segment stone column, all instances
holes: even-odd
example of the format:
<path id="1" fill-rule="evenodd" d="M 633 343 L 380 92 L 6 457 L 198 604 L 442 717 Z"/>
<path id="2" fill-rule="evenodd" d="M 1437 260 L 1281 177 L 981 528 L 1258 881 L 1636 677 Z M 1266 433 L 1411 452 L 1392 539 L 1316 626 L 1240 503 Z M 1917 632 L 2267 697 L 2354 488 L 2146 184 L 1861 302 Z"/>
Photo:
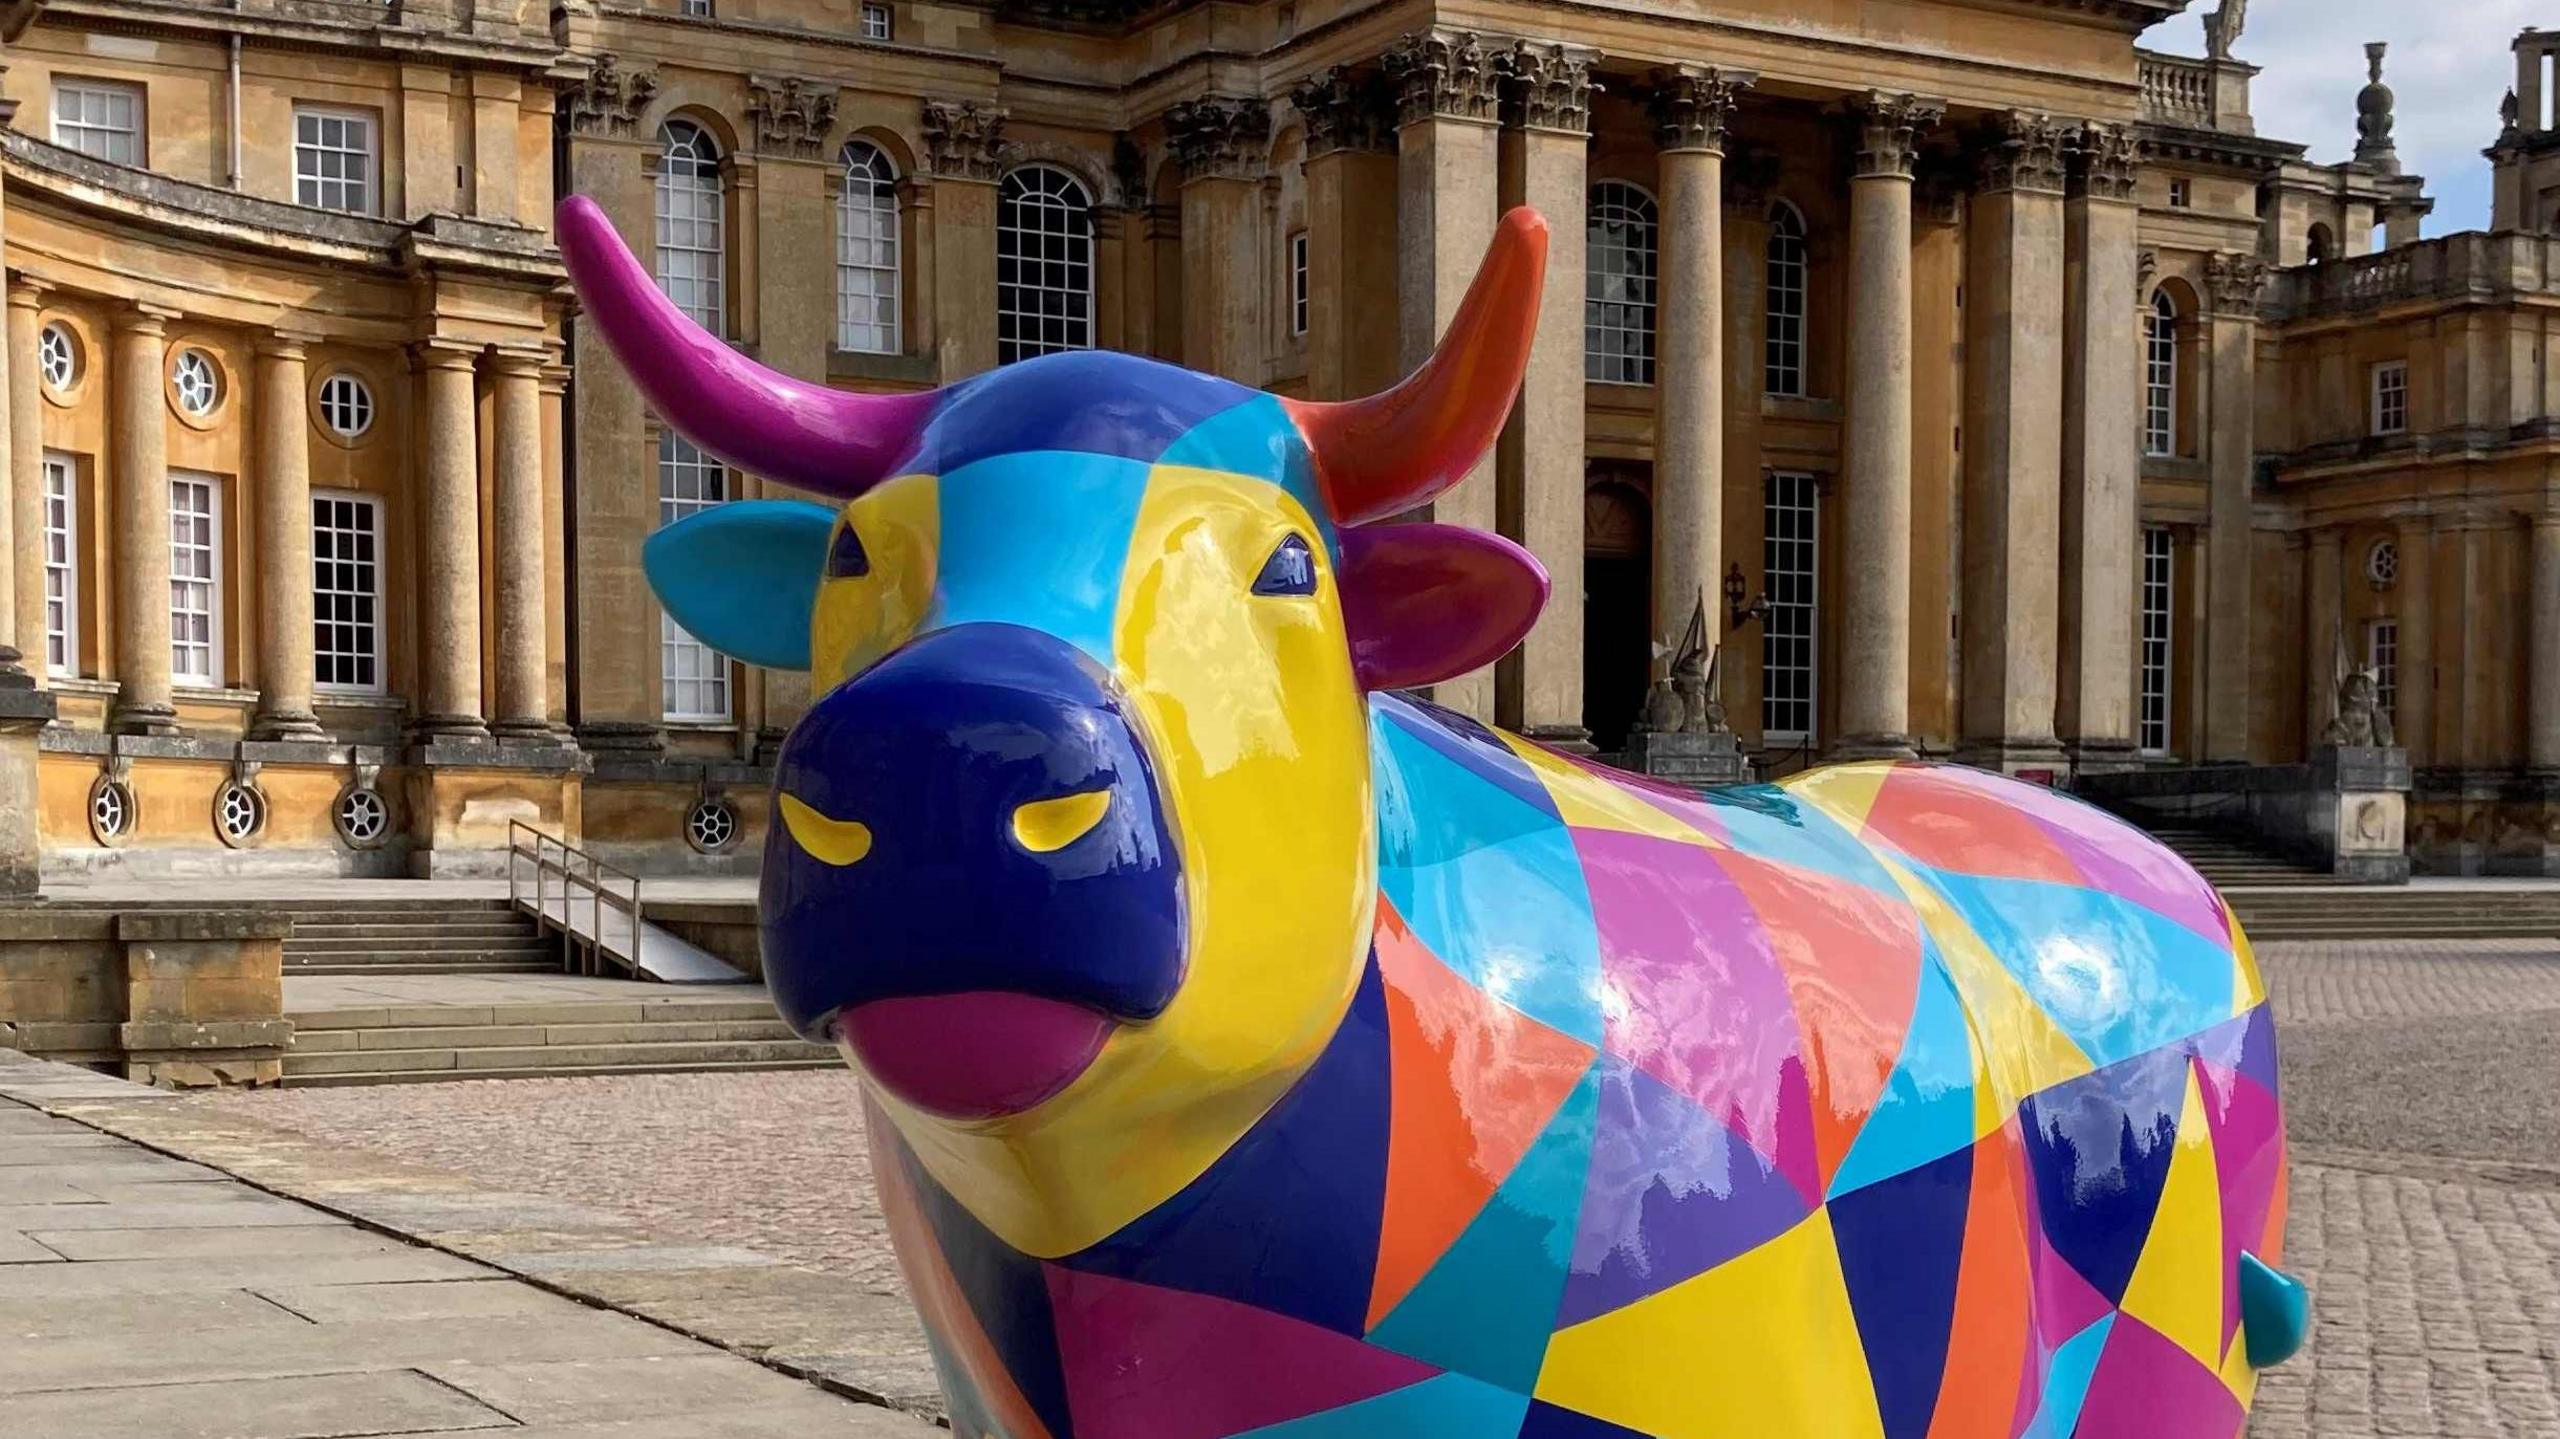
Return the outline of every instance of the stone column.
<path id="1" fill-rule="evenodd" d="M 1247 384 L 1259 381 L 1264 361 L 1261 292 L 1268 275 L 1262 264 L 1260 182 L 1268 162 L 1271 122 L 1267 105 L 1255 99 L 1213 96 L 1174 105 L 1165 116 L 1169 144 L 1181 177 L 1182 354 L 1187 365 Z"/>
<path id="2" fill-rule="evenodd" d="M 1849 354 L 1844 599 L 1839 736 L 1831 749 L 1838 756 L 1909 756 L 1913 751 L 1909 732 L 1912 377 L 1912 175 L 1918 132 L 1943 116 L 1943 102 L 1877 90 L 1859 101 L 1860 132 L 1850 190 Z"/>
<path id="3" fill-rule="evenodd" d="M 484 742 L 489 736 L 483 713 L 481 665 L 482 641 L 480 532 L 475 374 L 479 346 L 448 340 L 427 340 L 414 347 L 424 459 L 419 514 L 422 703 L 412 729 L 422 743 Z"/>
<path id="4" fill-rule="evenodd" d="M 549 738 L 547 694 L 548 615 L 546 602 L 543 441 L 540 394 L 546 351 L 501 349 L 494 353 L 494 525 L 496 596 L 495 733 L 514 741 L 537 741 Z"/>
<path id="5" fill-rule="evenodd" d="M 1676 650 L 1702 597 L 1708 609 L 1711 644 L 1723 633 L 1724 426 L 1723 171 L 1727 127 L 1737 92 L 1757 79 L 1750 73 L 1683 65 L 1658 72 L 1648 100 L 1660 149 L 1656 373 L 1657 434 L 1654 465 L 1652 642 L 1661 654 Z"/>
<path id="6" fill-rule="evenodd" d="M 546 693 L 545 714 L 554 735 L 566 739 L 567 554 L 565 513 L 566 397 L 572 372 L 559 362 L 558 350 L 547 350 L 539 387 L 542 431 L 543 502 L 542 521 L 545 540 L 544 588 Z"/>
<path id="7" fill-rule="evenodd" d="M 2064 305 L 2063 127 L 2050 116 L 2014 110 L 1993 120 L 1981 152 L 1969 217 L 1966 294 L 1965 475 L 1963 494 L 1963 689 L 1959 708 L 1964 758 L 1987 768 L 2052 767 L 2062 758 L 2055 735 Z"/>
<path id="8" fill-rule="evenodd" d="M 0 631 L 0 642 L 14 645 L 25 658 L 26 668 L 40 686 L 50 686 L 45 658 L 43 446 L 42 378 L 35 361 L 39 342 L 42 298 L 49 285 L 23 276 L 11 276 L 7 296 L 6 347 L 11 359 L 5 381 L 10 440 L 6 452 L 12 623 Z"/>
<path id="9" fill-rule="evenodd" d="M 2527 766 L 2538 771 L 2560 770 L 2560 515 L 2546 511 L 2532 515 L 2530 565 L 2529 684 L 2527 711 Z"/>
<path id="10" fill-rule="evenodd" d="M 933 175 L 934 240 L 932 305 L 936 316 L 936 379 L 946 383 L 993 368 L 997 360 L 997 331 L 994 306 L 996 185 L 1001 173 L 1005 108 L 971 102 L 926 101 L 921 115 L 929 167 Z"/>
<path id="11" fill-rule="evenodd" d="M 1290 96 L 1308 131 L 1305 173 L 1309 243 L 1309 321 L 1306 342 L 1308 390 L 1312 399 L 1344 399 L 1379 392 L 1397 381 L 1401 322 L 1396 307 L 1375 302 L 1394 281 L 1397 263 L 1397 163 L 1395 157 L 1395 95 L 1381 75 L 1336 67 L 1303 81 Z"/>
<path id="12" fill-rule="evenodd" d="M 1400 351 L 1407 371 L 1425 361 L 1455 313 L 1491 239 L 1497 217 L 1498 156 L 1496 56 L 1479 35 L 1436 29 L 1404 36 L 1382 59 L 1399 92 L 1399 222 L 1398 291 L 1401 298 Z M 1431 513 L 1441 521 L 1491 531 L 1499 527 L 1496 489 L 1490 455 L 1468 477 L 1437 500 Z M 1439 703 L 1490 720 L 1494 711 L 1493 671 L 1488 668 L 1435 687 Z"/>
<path id="13" fill-rule="evenodd" d="M 263 740 L 316 740 L 324 737 L 314 709 L 314 591 L 305 346 L 312 336 L 279 331 L 262 341 L 257 349 L 256 514 L 261 561 L 258 596 L 261 703 L 250 729 L 250 737 Z"/>
<path id="14" fill-rule="evenodd" d="M 1598 52 L 1580 47 L 1522 41 L 1503 59 L 1508 78 L 1501 203 L 1528 205 L 1557 220 L 1553 223 L 1538 326 L 1519 399 L 1497 456 L 1497 485 L 1504 528 L 1560 580 L 1513 663 L 1498 673 L 1497 717 L 1533 738 L 1568 746 L 1583 746 L 1583 610 L 1580 577 L 1584 560 L 1585 372 L 1582 331 L 1587 282 L 1587 226 L 1577 222 L 1587 210 L 1591 66 Z"/>
<path id="15" fill-rule="evenodd" d="M 110 730 L 124 734 L 177 734 L 172 685 L 169 487 L 166 459 L 165 326 L 177 312 L 135 304 L 116 313 L 113 332 L 112 417 L 109 466 L 114 482 L 111 553 L 115 572 L 116 676 L 121 688 L 110 717 Z"/>
<path id="16" fill-rule="evenodd" d="M 2056 723 L 2076 770 L 2123 768 L 2134 762 L 2134 699 L 2140 455 L 2141 301 L 2134 193 L 2139 147 L 2125 127 L 2092 124 L 2079 132 L 2065 210 L 2067 297 L 2064 359 L 2060 664 Z"/>
<path id="17" fill-rule="evenodd" d="M 2303 578 L 2303 744 L 2306 757 L 2324 742 L 2337 697 L 2337 665 L 2343 651 L 2349 665 L 2361 664 L 2343 632 L 2342 566 L 2344 534 L 2338 528 L 2315 529 L 2306 538 Z"/>
<path id="18" fill-rule="evenodd" d="M 2209 491 L 2206 554 L 2207 585 L 2204 680 L 2206 693 L 2205 759 L 2209 762 L 2246 762 L 2250 756 L 2250 632 L 2254 602 L 2252 583 L 2252 497 L 2254 482 L 2254 361 L 2256 300 L 2266 272 L 2262 260 L 2244 252 L 2217 252 L 2207 256 L 2207 411 L 2206 444 Z"/>
<path id="19" fill-rule="evenodd" d="M 2434 517 L 2425 513 L 2400 516 L 2397 531 L 2397 573 L 2394 585 L 2399 633 L 2397 701 L 2393 721 L 2400 745 L 2408 751 L 2414 768 L 2433 762 L 2434 712 L 2434 656 L 2433 573 Z"/>

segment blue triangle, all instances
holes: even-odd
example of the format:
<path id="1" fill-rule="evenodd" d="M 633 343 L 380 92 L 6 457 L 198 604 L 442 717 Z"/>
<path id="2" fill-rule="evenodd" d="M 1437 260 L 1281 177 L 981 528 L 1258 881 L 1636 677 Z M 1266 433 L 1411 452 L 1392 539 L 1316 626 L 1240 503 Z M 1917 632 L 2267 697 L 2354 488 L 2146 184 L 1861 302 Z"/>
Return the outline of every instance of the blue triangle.
<path id="1" fill-rule="evenodd" d="M 2170 1047 L 2104 1068 L 2030 1096 L 2021 1107 L 2021 1126 L 2041 1220 L 2049 1244 L 2112 1305 L 2119 1305 L 2148 1235 L 2176 1146 L 2176 1129 L 2184 1104 L 2190 1060 L 2182 1048 Z"/>
<path id="2" fill-rule="evenodd" d="M 1516 1433 L 1529 1402 L 1528 1397 L 1459 1374 L 1445 1374 L 1350 1405 L 1248 1431 L 1237 1439 L 1440 1439 L 1444 1436 L 1468 1436 L 1472 1439 L 1496 1439 Z"/>
<path id="3" fill-rule="evenodd" d="M 2021 1439 L 2069 1439 L 2078 1425 L 2081 1410 L 2116 1315 L 2111 1310 L 2057 1348 L 2049 1364 L 2038 1410 L 2021 1435 Z"/>
<path id="4" fill-rule="evenodd" d="M 1648 1439 L 1640 1433 L 1576 1411 L 1562 1408 L 1542 1401 L 1534 1401 L 1517 1435 L 1517 1439 Z"/>
<path id="5" fill-rule="evenodd" d="M 1890 1439 L 1919 1439 L 1927 1433 L 1943 1376 L 1968 1217 L 1974 1149 L 1966 1145 L 1925 1165 L 1891 1175 L 1826 1205 L 1850 1301 L 1860 1332 L 1884 1433 Z"/>
<path id="6" fill-rule="evenodd" d="M 1833 1177 L 1829 1193 L 1833 1198 L 1940 1158 L 1972 1144 L 1974 1071 L 1970 1024 L 1931 941 L 1927 949 L 1905 1046 L 1882 1096 Z"/>
<path id="7" fill-rule="evenodd" d="M 1500 1189 L 1428 1273 L 1368 1336 L 1373 1344 L 1526 1395 L 1534 1390 L 1567 1276 L 1596 1116 L 1600 1069 L 1595 1064 L 1585 1075 Z"/>

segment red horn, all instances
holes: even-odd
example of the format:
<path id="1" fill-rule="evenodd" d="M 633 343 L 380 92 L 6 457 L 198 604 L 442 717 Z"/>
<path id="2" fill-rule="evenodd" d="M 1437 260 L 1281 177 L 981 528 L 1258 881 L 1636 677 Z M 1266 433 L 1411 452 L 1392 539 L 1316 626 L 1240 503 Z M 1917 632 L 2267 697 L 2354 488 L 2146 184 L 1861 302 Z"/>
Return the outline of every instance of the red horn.
<path id="1" fill-rule="evenodd" d="M 736 351 L 686 316 L 658 289 L 593 200 L 572 195 L 559 205 L 555 236 L 586 315 L 606 339 L 650 404 L 668 424 L 709 452 L 742 469 L 819 493 L 850 499 L 884 478 L 905 458 L 939 401 L 935 391 L 876 395 L 837 390 L 770 370 Z"/>
<path id="2" fill-rule="evenodd" d="M 1312 450 L 1326 501 L 1337 525 L 1357 525 L 1390 516 L 1427 502 L 1455 485 L 1496 441 L 1520 387 L 1537 325 L 1548 245 L 1548 224 L 1537 211 L 1521 206 L 1504 215 L 1476 277 L 1434 354 L 1420 369 L 1392 389 L 1369 398 L 1337 402 L 1283 400 Z"/>

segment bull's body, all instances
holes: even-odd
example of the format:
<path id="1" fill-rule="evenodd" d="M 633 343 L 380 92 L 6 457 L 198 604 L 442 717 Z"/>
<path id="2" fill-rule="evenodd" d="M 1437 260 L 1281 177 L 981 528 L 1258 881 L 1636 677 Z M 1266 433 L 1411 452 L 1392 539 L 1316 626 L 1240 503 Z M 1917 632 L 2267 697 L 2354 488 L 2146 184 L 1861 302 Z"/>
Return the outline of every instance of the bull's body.
<path id="1" fill-rule="evenodd" d="M 2253 1385 L 2241 1328 L 2240 1251 L 2274 1260 L 2283 1221 L 2283 1160 L 2265 998 L 2244 942 L 2209 885 L 2152 840 L 2070 799 L 1962 768 L 1856 765 L 1697 800 L 1579 764 L 1441 712 L 1383 696 L 1372 701 L 1381 883 L 1372 965 L 1323 1059 L 1193 1185 L 1100 1244 L 1048 1262 L 1019 1253 L 968 1218 L 874 1115 L 877 1168 L 963 1436 L 1208 1436 L 2232 1435 Z"/>

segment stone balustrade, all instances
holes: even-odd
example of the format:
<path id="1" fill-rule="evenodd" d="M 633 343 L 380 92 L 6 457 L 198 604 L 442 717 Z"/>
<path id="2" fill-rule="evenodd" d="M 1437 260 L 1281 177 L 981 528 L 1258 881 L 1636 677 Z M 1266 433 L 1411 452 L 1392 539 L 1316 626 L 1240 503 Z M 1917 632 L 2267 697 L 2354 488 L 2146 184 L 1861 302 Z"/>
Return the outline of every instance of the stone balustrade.
<path id="1" fill-rule="evenodd" d="M 2293 319 L 2376 307 L 2408 300 L 2450 298 L 2493 298 L 2525 294 L 2560 294 L 2560 238 L 2515 232 L 2474 232 L 2444 236 L 2371 254 L 2287 269 L 2277 274 L 2266 300 L 2272 318 Z"/>
<path id="2" fill-rule="evenodd" d="M 2199 128 L 2213 128 L 2213 76 L 2209 61 L 2142 51 L 2139 62 L 2139 84 L 2143 118 L 2152 122 Z"/>

